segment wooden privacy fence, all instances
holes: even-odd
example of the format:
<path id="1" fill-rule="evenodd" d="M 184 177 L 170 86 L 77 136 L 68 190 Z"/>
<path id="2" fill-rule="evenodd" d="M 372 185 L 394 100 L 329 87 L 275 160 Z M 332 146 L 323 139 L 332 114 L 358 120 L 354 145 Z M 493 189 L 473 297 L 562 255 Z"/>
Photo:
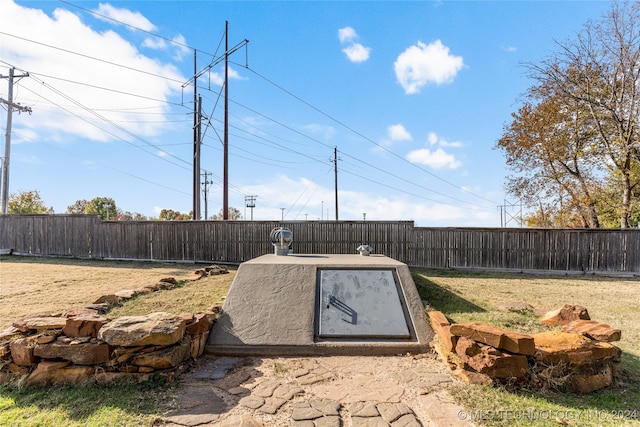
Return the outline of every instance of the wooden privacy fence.
<path id="1" fill-rule="evenodd" d="M 22 254 L 84 258 L 239 263 L 273 251 L 269 238 L 270 230 L 281 225 L 292 230 L 294 237 L 293 249 L 295 253 L 323 254 L 342 253 L 355 253 L 361 243 L 372 245 L 374 253 L 383 254 L 416 267 L 437 268 L 472 268 L 536 270 L 640 272 L 640 230 L 536 229 L 470 228 L 431 228 L 415 227 L 412 221 L 131 221 L 101 221 L 97 216 L 77 215 L 44 215 L 24 216 L 0 215 L 0 248 Z"/>

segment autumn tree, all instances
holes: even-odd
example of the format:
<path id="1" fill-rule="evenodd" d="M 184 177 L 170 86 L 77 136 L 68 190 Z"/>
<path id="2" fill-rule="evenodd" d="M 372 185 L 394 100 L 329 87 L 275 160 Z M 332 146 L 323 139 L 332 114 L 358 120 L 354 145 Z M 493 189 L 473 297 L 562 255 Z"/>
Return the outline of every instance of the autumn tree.
<path id="1" fill-rule="evenodd" d="M 115 202 L 112 198 L 102 197 L 97 197 L 89 201 L 85 209 L 85 214 L 93 215 L 97 215 L 103 220 L 116 220 L 118 210 Z"/>
<path id="2" fill-rule="evenodd" d="M 228 219 L 231 220 L 241 220 L 242 216 L 241 212 L 237 209 L 233 207 L 229 207 L 228 210 Z M 224 213 L 222 208 L 219 213 L 219 214 L 213 216 L 211 220 L 223 220 L 224 216 L 223 213 Z"/>
<path id="3" fill-rule="evenodd" d="M 182 213 L 178 211 L 170 209 L 162 209 L 160 213 L 159 219 L 162 220 L 190 220 L 192 217 L 191 213 Z"/>
<path id="4" fill-rule="evenodd" d="M 638 119 L 640 115 L 640 27 L 640 4 L 614 2 L 608 14 L 598 22 L 586 22 L 583 31 L 573 40 L 558 44 L 558 51 L 542 61 L 528 66 L 530 73 L 540 87 L 551 88 L 553 92 L 571 101 L 589 116 L 596 137 L 588 155 L 594 157 L 607 170 L 607 174 L 617 183 L 618 200 L 615 208 L 620 220 L 620 227 L 628 229 L 633 212 L 634 193 L 640 184 L 640 177 L 633 172 L 640 160 L 640 140 Z"/>
<path id="5" fill-rule="evenodd" d="M 81 199 L 83 200 L 77 200 L 74 204 L 67 207 L 67 213 L 70 214 L 84 214 L 86 213 L 86 209 L 89 204 L 89 201 L 85 199 Z"/>
<path id="6" fill-rule="evenodd" d="M 496 145 L 505 153 L 507 165 L 515 174 L 508 177 L 506 185 L 507 192 L 517 197 L 536 212 L 528 221 L 529 225 L 565 227 L 575 226 L 575 218 L 579 220 L 578 226 L 594 228 L 600 227 L 597 209 L 597 200 L 601 185 L 598 178 L 596 157 L 591 155 L 597 134 L 584 106 L 574 100 L 543 86 L 535 86 L 528 91 L 528 100 L 517 112 L 512 114 L 513 121 L 505 127 L 504 133 Z"/>
<path id="7" fill-rule="evenodd" d="M 7 206 L 7 213 L 12 215 L 52 214 L 54 209 L 50 207 L 48 209 L 37 190 L 30 191 L 19 191 L 16 193 L 10 193 Z"/>

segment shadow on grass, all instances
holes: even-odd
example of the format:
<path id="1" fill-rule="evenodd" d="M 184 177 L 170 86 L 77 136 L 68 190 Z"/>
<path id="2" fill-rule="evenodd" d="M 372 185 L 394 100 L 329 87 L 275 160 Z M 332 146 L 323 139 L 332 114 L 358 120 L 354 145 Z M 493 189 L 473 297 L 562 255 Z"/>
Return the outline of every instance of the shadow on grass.
<path id="1" fill-rule="evenodd" d="M 427 302 L 429 307 L 442 312 L 446 315 L 450 313 L 472 313 L 485 312 L 486 310 L 470 301 L 464 298 L 447 288 L 437 284 L 425 277 L 418 271 L 412 271 L 412 276 L 416 285 L 419 294 L 422 300 Z"/>

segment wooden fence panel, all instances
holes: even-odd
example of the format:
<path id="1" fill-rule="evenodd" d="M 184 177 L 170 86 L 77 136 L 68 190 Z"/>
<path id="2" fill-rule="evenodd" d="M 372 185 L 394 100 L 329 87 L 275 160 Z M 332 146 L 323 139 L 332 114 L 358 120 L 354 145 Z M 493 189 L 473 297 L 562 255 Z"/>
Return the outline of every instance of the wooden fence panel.
<path id="1" fill-rule="evenodd" d="M 100 221 L 97 216 L 77 215 L 49 215 L 15 216 L 0 216 L 0 248 L 26 254 L 69 257 L 207 262 L 242 262 L 274 251 L 269 239 L 270 230 L 279 226 L 289 227 L 294 235 L 293 252 L 315 254 L 356 253 L 356 248 L 363 243 L 371 245 L 375 253 L 389 256 L 413 266 L 429 268 L 469 267 L 494 269 L 640 272 L 640 230 L 525 229 L 457 228 L 416 228 L 412 221 L 231 221 L 227 222 L 217 221 Z"/>

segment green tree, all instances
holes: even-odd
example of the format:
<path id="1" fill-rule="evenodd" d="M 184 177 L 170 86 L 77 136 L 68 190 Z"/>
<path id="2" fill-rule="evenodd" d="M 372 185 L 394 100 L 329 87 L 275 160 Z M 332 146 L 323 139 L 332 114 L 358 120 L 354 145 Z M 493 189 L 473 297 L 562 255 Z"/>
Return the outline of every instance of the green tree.
<path id="1" fill-rule="evenodd" d="M 47 208 L 43 200 L 42 199 L 38 190 L 34 190 L 30 191 L 19 191 L 16 193 L 10 193 L 7 208 L 7 213 L 15 215 L 46 214 L 51 214 L 54 212 L 52 207 Z"/>
<path id="2" fill-rule="evenodd" d="M 96 197 L 89 202 L 85 209 L 85 214 L 93 215 L 97 215 L 103 220 L 113 220 L 117 219 L 117 215 L 118 211 L 115 201 L 111 198 L 103 197 Z"/>
<path id="3" fill-rule="evenodd" d="M 233 207 L 229 207 L 228 210 L 228 216 L 229 220 L 241 220 L 242 216 L 241 212 L 237 209 Z M 219 213 L 219 214 L 213 216 L 211 220 L 223 220 L 223 209 L 221 209 Z"/>
<path id="4" fill-rule="evenodd" d="M 90 202 L 85 199 L 81 199 L 83 200 L 77 200 L 74 204 L 67 207 L 67 213 L 70 214 L 84 214 L 86 213 L 86 209 Z"/>

